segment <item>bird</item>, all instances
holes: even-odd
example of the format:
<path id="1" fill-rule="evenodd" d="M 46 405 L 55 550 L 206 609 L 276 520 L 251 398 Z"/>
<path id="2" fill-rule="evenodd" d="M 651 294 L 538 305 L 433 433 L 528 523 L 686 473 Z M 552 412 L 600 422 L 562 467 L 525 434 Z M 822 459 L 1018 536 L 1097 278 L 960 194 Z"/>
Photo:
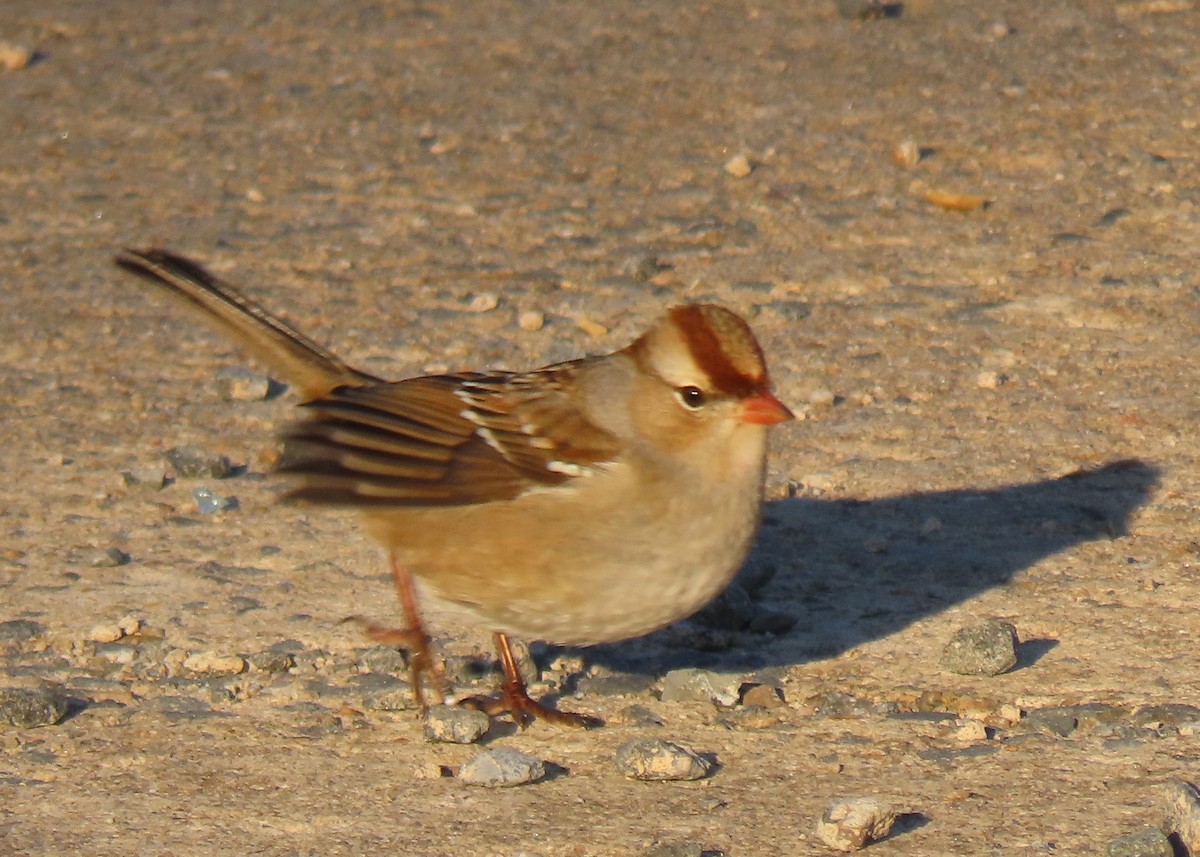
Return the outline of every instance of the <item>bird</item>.
<path id="1" fill-rule="evenodd" d="M 644 635 L 685 618 L 718 596 L 744 563 L 761 520 L 769 428 L 794 417 L 773 391 L 762 348 L 744 318 L 711 302 L 672 306 L 629 345 L 619 350 L 524 371 L 462 371 L 389 381 L 352 367 L 191 259 L 165 249 L 122 249 L 115 264 L 187 303 L 300 394 L 302 417 L 281 432 L 283 450 L 277 468 L 294 482 L 286 500 L 359 509 L 367 532 L 387 553 L 405 625 L 396 629 L 357 617 L 372 638 L 406 648 L 413 690 L 421 710 L 450 696 L 443 665 L 435 655 L 419 604 L 427 593 L 459 607 L 493 635 L 504 677 L 499 696 L 458 701 L 493 715 L 507 712 L 522 729 L 537 719 L 574 726 L 599 726 L 598 718 L 557 709 L 530 697 L 512 650 L 512 637 L 575 647 L 617 642 Z"/>

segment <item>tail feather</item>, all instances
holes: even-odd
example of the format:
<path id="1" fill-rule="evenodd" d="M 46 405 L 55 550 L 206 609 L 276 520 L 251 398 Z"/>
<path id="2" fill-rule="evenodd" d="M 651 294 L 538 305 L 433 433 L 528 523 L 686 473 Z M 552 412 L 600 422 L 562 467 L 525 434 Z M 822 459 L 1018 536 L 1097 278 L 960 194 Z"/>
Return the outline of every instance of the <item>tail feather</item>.
<path id="1" fill-rule="evenodd" d="M 322 397 L 338 386 L 356 386 L 381 382 L 378 378 L 350 367 L 330 352 L 277 318 L 193 261 L 165 250 L 157 249 L 140 250 L 126 249 L 115 255 L 117 265 L 163 288 L 196 309 L 220 330 L 233 336 L 248 354 L 262 361 L 270 370 L 295 387 L 308 399 Z"/>

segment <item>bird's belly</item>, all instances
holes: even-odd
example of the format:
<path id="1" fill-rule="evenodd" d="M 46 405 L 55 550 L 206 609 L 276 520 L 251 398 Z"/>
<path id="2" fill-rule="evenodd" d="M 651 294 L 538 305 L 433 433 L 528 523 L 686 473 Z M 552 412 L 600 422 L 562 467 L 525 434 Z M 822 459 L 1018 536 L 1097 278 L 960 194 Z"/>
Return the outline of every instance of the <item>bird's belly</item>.
<path id="1" fill-rule="evenodd" d="M 607 508 L 592 501 L 584 505 L 594 520 L 581 519 L 582 512 L 560 496 L 519 498 L 507 512 L 492 504 L 485 511 L 474 507 L 401 511 L 389 519 L 373 520 L 375 535 L 400 558 L 429 593 L 472 612 L 489 629 L 559 644 L 584 645 L 618 641 L 646 634 L 692 614 L 722 591 L 740 568 L 757 527 L 758 497 L 748 502 L 743 490 L 716 492 L 699 514 L 693 498 L 668 499 L 655 507 L 655 521 L 621 519 L 632 513 L 620 503 Z M 746 490 L 759 492 L 757 482 Z"/>

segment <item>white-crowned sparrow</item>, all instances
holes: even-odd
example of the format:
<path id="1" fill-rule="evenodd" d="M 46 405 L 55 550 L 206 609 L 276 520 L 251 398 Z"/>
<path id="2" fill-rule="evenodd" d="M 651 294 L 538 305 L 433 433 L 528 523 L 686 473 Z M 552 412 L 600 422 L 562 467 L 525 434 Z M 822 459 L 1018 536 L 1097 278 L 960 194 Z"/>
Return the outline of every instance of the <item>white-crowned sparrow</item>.
<path id="1" fill-rule="evenodd" d="M 407 627 L 397 632 L 370 625 L 373 636 L 405 645 L 412 651 L 414 690 L 421 701 L 421 673 L 429 673 L 440 701 L 446 686 L 421 621 L 413 578 L 434 595 L 467 609 L 495 634 L 505 674 L 503 705 L 522 726 L 533 717 L 587 725 L 591 718 L 551 711 L 527 697 L 506 635 L 577 645 L 619 641 L 648 633 L 690 615 L 717 595 L 741 567 L 759 523 L 768 427 L 793 416 L 772 393 L 761 348 L 745 321 L 726 309 L 706 303 L 676 306 L 626 349 L 525 372 L 465 372 L 388 382 L 350 367 L 186 258 L 161 250 L 125 250 L 116 263 L 190 303 L 301 392 L 306 417 L 285 432 L 281 469 L 297 480 L 292 499 L 361 508 L 370 534 L 389 552 Z"/>

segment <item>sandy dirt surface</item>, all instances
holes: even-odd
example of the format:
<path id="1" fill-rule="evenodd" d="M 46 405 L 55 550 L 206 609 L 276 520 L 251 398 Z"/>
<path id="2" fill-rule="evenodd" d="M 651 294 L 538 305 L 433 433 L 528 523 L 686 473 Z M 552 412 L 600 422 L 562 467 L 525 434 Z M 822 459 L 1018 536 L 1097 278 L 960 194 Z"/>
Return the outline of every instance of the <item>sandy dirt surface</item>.
<path id="1" fill-rule="evenodd" d="M 827 2 L 285 3 L 6 1 L 0 9 L 0 39 L 36 50 L 31 65 L 0 73 L 0 359 L 3 365 L 0 621 L 24 620 L 0 646 L 3 687 L 60 687 L 70 706 L 58 725 L 0 729 L 0 851 L 7 853 L 566 855 L 827 853 L 812 831 L 834 795 L 873 795 L 908 815 L 872 853 L 903 855 L 1097 853 L 1113 838 L 1160 824 L 1162 784 L 1200 772 L 1200 533 L 1195 354 L 1200 340 L 1200 8 L 1194 2 L 910 2 L 898 17 L 852 21 Z M 627 644 L 577 652 L 535 648 L 544 687 L 609 722 L 594 732 L 496 726 L 487 739 L 552 763 L 545 781 L 508 790 L 468 786 L 452 775 L 481 748 L 429 743 L 404 699 L 402 666 L 338 619 L 357 612 L 392 621 L 397 612 L 385 567 L 350 515 L 273 503 L 284 483 L 268 471 L 294 398 L 224 402 L 213 373 L 243 363 L 232 347 L 110 264 L 122 245 L 166 245 L 200 258 L 358 366 L 387 377 L 474 366 L 528 367 L 623 345 L 670 302 L 715 299 L 748 316 L 768 351 L 780 395 L 802 418 L 775 433 L 764 530 L 745 579 L 708 616 Z M 1017 668 L 992 679 L 951 674 L 938 661 L 954 630 L 990 616 L 1013 623 L 1022 640 Z M 635 737 L 665 737 L 717 760 L 716 770 L 696 782 L 637 783 L 615 767 L 616 748 Z M 779 687 L 787 705 L 765 708 L 660 699 L 663 675 L 693 666 Z M 168 449 L 188 445 L 226 456 L 240 469 L 230 478 L 152 483 Z M 435 612 L 440 639 L 462 678 L 490 657 L 487 634 Z M 235 510 L 202 515 L 193 494 L 201 486 L 239 501 Z M 959 212 L 928 201 L 943 194 L 983 197 L 988 206 Z M 92 639 L 127 616 L 139 625 L 116 643 Z M 1077 704 L 1074 729 L 1044 715 Z M 255 664 L 235 676 L 220 670 L 230 657 Z"/>

